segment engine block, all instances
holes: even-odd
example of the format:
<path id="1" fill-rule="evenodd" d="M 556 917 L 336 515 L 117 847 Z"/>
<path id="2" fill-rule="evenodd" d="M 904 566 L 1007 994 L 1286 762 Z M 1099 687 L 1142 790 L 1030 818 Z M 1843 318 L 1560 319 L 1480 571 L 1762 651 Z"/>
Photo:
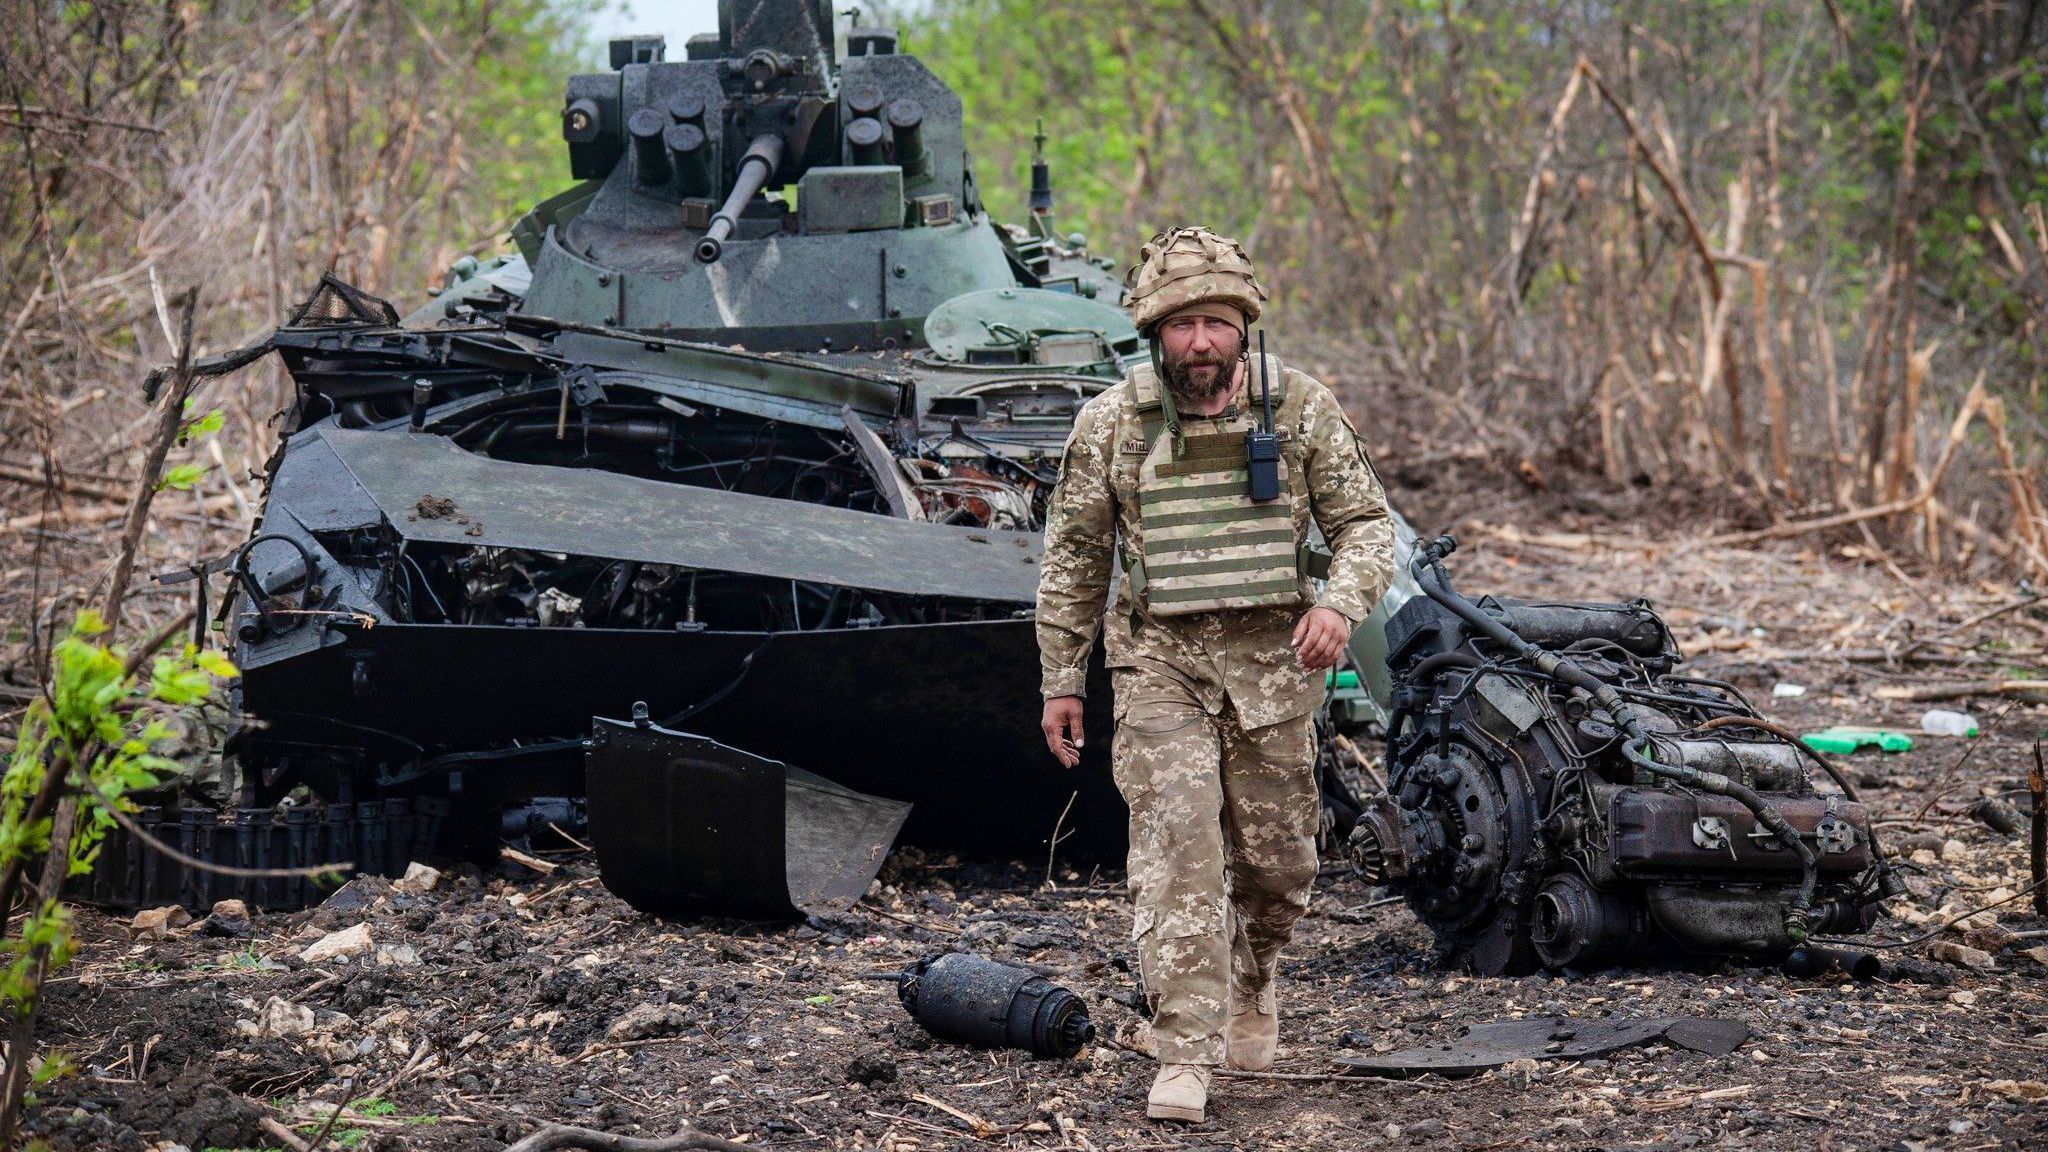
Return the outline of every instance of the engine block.
<path id="1" fill-rule="evenodd" d="M 1387 791 L 1369 799 L 1349 841 L 1367 879 L 1395 887 L 1432 931 L 1446 963 L 1487 974 L 1518 974 L 1538 967 L 1582 970 L 1685 953 L 1781 958 L 1819 935 L 1866 930 L 1896 886 L 1874 839 L 1869 815 L 1839 775 L 1834 790 L 1816 788 L 1812 767 L 1832 768 L 1762 716 L 1735 685 L 1678 671 L 1683 661 L 1669 630 L 1647 602 L 1538 604 L 1489 597 L 1468 601 L 1452 589 L 1440 563 L 1456 544 L 1445 536 L 1419 552 L 1412 568 L 1427 596 L 1409 601 L 1387 624 L 1389 666 L 1395 684 L 1387 736 Z"/>

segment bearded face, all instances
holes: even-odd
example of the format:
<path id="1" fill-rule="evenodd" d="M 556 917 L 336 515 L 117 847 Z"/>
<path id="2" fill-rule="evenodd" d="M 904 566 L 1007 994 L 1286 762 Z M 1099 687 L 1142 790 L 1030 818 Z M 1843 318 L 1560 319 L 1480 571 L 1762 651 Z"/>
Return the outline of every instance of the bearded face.
<path id="1" fill-rule="evenodd" d="M 1171 347 L 1163 347 L 1161 363 L 1169 390 L 1178 405 L 1202 405 L 1232 387 L 1235 366 L 1243 353 L 1243 335 L 1233 331 L 1222 344 L 1212 344 L 1200 351 L 1189 349 L 1176 356 Z"/>

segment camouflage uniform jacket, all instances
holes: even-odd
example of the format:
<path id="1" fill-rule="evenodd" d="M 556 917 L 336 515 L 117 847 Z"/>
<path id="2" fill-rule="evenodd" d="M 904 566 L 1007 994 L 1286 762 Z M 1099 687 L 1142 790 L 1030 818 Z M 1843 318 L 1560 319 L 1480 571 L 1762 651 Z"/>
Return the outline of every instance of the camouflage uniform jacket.
<path id="1" fill-rule="evenodd" d="M 1385 593 L 1393 574 L 1393 535 L 1384 492 L 1357 434 L 1327 387 L 1302 372 L 1284 368 L 1286 390 L 1304 389 L 1299 418 L 1293 428 L 1280 428 L 1297 545 L 1317 526 L 1334 554 L 1328 579 L 1319 597 L 1305 575 L 1301 605 L 1201 612 L 1161 618 L 1133 606 L 1127 581 L 1118 580 L 1115 602 L 1105 614 L 1120 535 L 1132 554 L 1144 553 L 1138 499 L 1139 468 L 1147 452 L 1129 379 L 1093 398 L 1080 412 L 1066 446 L 1058 484 L 1050 501 L 1036 615 L 1044 697 L 1082 694 L 1086 660 L 1101 626 L 1109 667 L 1141 669 L 1182 682 L 1214 714 L 1228 698 L 1248 730 L 1302 715 L 1320 705 L 1324 675 L 1300 670 L 1291 647 L 1292 629 L 1311 603 L 1336 610 L 1355 627 Z M 1191 433 L 1201 420 L 1182 418 Z"/>

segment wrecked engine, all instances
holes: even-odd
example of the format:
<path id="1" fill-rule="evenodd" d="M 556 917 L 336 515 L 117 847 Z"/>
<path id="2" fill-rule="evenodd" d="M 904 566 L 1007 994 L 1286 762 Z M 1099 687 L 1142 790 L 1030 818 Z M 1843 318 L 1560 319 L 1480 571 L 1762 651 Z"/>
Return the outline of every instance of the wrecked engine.
<path id="1" fill-rule="evenodd" d="M 1840 793 L 1817 790 L 1810 766 L 1833 769 L 1769 722 L 1729 683 L 1679 673 L 1680 656 L 1669 630 L 1648 604 L 1545 604 L 1460 596 L 1440 566 L 1456 543 L 1446 535 L 1418 552 L 1410 568 L 1423 592 L 1392 617 L 1386 635 L 1394 690 L 1387 734 L 1387 791 L 1368 800 L 1349 841 L 1367 879 L 1403 890 L 1410 908 L 1434 933 L 1445 963 L 1487 974 L 1515 974 L 1536 968 L 1584 970 L 1678 953 L 1783 957 L 1816 935 L 1861 932 L 1880 914 L 1879 902 L 1897 891 L 1863 806 L 1839 775 Z"/>

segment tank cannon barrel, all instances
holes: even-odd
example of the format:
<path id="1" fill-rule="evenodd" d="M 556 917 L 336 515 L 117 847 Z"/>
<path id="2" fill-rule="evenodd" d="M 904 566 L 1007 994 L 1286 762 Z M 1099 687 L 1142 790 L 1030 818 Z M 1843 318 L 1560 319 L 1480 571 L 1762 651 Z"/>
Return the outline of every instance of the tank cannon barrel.
<path id="1" fill-rule="evenodd" d="M 704 236 L 698 243 L 694 252 L 702 264 L 718 261 L 724 242 L 737 226 L 738 217 L 750 200 L 757 195 L 780 164 L 784 146 L 783 138 L 773 133 L 764 133 L 754 138 L 740 162 L 734 185 L 720 209 L 711 219 Z"/>

